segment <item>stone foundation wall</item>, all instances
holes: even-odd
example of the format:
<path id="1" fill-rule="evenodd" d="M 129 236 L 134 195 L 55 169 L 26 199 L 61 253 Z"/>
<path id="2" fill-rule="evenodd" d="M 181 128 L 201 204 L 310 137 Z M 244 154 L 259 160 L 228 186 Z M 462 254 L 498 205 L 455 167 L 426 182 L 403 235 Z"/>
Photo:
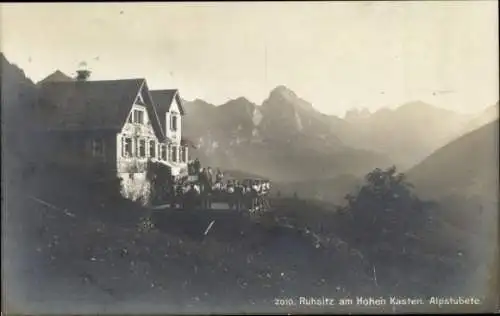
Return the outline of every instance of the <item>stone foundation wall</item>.
<path id="1" fill-rule="evenodd" d="M 122 196 L 133 201 L 136 201 L 144 205 L 149 204 L 151 197 L 152 188 L 150 180 L 147 179 L 146 172 L 141 172 L 137 173 L 119 173 L 118 176 L 122 179 L 121 186 L 121 192 Z"/>

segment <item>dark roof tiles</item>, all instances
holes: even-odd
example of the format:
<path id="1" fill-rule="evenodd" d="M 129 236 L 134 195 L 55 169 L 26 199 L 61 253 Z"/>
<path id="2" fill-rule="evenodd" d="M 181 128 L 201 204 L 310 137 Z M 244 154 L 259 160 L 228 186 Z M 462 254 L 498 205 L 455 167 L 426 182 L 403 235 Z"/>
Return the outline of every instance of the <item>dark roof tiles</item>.
<path id="1" fill-rule="evenodd" d="M 145 83 L 145 79 L 126 79 L 122 80 L 94 81 L 77 81 L 43 82 L 39 88 L 39 101 L 42 111 L 42 123 L 45 129 L 66 130 L 70 129 L 83 130 L 110 129 L 115 130 L 121 130 L 139 92 Z M 153 123 L 153 128 L 163 137 L 154 106 L 148 106 L 148 111 Z M 152 105 L 152 99 L 145 102 Z M 150 96 L 145 93 L 143 95 Z"/>

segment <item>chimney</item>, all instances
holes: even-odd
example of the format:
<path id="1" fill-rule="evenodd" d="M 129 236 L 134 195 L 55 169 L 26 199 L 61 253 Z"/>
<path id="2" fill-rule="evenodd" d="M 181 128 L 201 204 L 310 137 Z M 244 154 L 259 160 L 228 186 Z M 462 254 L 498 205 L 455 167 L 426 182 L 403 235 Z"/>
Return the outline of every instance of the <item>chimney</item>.
<path id="1" fill-rule="evenodd" d="M 91 74 L 91 71 L 87 70 L 77 70 L 77 75 L 76 80 L 79 81 L 87 81 Z"/>

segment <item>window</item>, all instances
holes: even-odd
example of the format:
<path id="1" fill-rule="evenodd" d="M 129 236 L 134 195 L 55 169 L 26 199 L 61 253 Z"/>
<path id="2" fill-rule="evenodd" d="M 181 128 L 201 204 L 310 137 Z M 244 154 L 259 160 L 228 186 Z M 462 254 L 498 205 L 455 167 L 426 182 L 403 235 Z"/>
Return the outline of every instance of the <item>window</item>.
<path id="1" fill-rule="evenodd" d="M 178 126 L 177 125 L 177 116 L 174 114 L 172 114 L 171 119 L 171 130 L 173 131 L 177 131 Z"/>
<path id="2" fill-rule="evenodd" d="M 102 139 L 93 139 L 92 142 L 92 156 L 95 157 L 99 157 L 104 156 L 104 143 Z"/>
<path id="3" fill-rule="evenodd" d="M 136 109 L 133 112 L 133 122 L 137 124 L 144 124 L 144 111 Z"/>
<path id="4" fill-rule="evenodd" d="M 132 149 L 132 139 L 130 138 L 123 138 L 122 156 L 125 157 L 132 157 L 133 154 Z"/>
<path id="5" fill-rule="evenodd" d="M 166 149 L 165 145 L 162 145 L 161 148 L 161 159 L 166 160 L 167 156 L 166 158 Z"/>
<path id="6" fill-rule="evenodd" d="M 181 160 L 184 164 L 187 160 L 187 148 L 184 146 L 182 146 L 181 149 Z"/>
<path id="7" fill-rule="evenodd" d="M 139 142 L 139 157 L 142 158 L 146 157 L 146 141 L 144 139 L 140 139 Z"/>
<path id="8" fill-rule="evenodd" d="M 176 146 L 172 146 L 172 160 L 173 162 L 177 162 L 177 156 L 178 150 Z"/>
<path id="9" fill-rule="evenodd" d="M 150 140 L 149 145 L 149 153 L 150 157 L 151 157 L 155 158 L 156 156 L 156 142 L 154 140 Z"/>

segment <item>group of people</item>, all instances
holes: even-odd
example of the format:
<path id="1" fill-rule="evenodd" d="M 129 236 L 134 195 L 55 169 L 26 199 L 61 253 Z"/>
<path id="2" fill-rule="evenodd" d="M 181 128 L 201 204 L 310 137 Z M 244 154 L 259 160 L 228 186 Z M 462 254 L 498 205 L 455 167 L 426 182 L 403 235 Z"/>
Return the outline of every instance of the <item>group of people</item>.
<path id="1" fill-rule="evenodd" d="M 214 175 L 212 168 L 202 168 L 198 158 L 188 165 L 188 176 L 182 179 L 174 185 L 175 199 L 177 203 L 182 207 L 189 206 L 194 207 L 199 206 L 203 208 L 211 208 L 212 202 L 227 202 L 230 208 L 238 210 L 247 209 L 251 211 L 255 211 L 269 208 L 265 197 L 270 191 L 271 187 L 270 182 L 266 180 L 245 180 L 241 181 L 235 180 L 230 180 L 224 181 L 224 175 L 218 168 Z"/>

